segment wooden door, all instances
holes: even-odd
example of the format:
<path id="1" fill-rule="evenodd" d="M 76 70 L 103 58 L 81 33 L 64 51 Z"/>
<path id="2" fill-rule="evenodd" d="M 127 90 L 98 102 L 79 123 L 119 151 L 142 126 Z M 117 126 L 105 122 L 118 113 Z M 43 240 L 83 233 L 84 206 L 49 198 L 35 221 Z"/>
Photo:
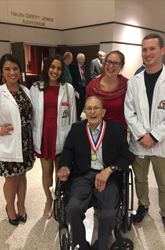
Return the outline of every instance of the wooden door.
<path id="1" fill-rule="evenodd" d="M 99 50 L 100 45 L 99 44 L 97 45 L 80 46 L 69 46 L 69 50 L 73 55 L 73 61 L 76 61 L 77 54 L 79 53 L 83 53 L 85 56 L 85 62 L 86 78 L 88 84 L 90 82 L 89 69 L 91 60 L 97 57 L 97 53 Z"/>
<path id="2" fill-rule="evenodd" d="M 11 43 L 11 49 L 12 53 L 18 60 L 20 64 L 22 72 L 22 80 L 25 85 L 26 85 L 26 74 L 25 59 L 24 47 L 24 43 L 22 42 L 18 42 L 16 43 Z"/>

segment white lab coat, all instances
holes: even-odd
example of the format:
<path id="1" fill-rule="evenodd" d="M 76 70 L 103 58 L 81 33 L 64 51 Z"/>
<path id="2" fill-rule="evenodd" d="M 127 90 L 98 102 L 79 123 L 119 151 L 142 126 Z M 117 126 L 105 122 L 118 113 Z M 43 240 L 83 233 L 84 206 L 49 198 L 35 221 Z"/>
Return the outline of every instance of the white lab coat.
<path id="1" fill-rule="evenodd" d="M 144 79 L 144 71 L 136 75 L 128 81 L 128 85 L 126 94 L 125 99 L 125 103 L 124 107 L 125 111 L 125 116 L 126 120 L 131 132 L 130 147 L 130 151 L 134 153 L 135 155 L 142 156 L 146 155 L 153 156 L 165 157 L 165 66 L 163 65 L 162 71 L 155 85 L 153 96 L 151 111 L 151 122 L 149 119 L 149 107 L 145 84 Z M 139 144 L 137 135 L 145 134 L 150 133 L 159 141 L 154 148 L 147 149 L 143 147 Z"/>
<path id="2" fill-rule="evenodd" d="M 76 122 L 76 107 L 74 90 L 71 84 L 68 83 L 68 90 L 69 98 L 70 112 L 71 116 L 70 117 L 70 125 L 69 122 L 69 117 L 68 112 L 65 112 L 66 110 L 68 111 L 68 106 L 64 106 L 61 104 L 67 102 L 66 82 L 65 85 L 60 84 L 59 92 L 58 97 L 57 126 L 56 150 L 56 155 L 62 152 L 65 140 L 69 131 L 71 127 L 72 123 Z M 39 90 L 37 85 L 33 85 L 30 90 L 31 99 L 32 99 L 34 107 L 34 116 L 33 133 L 33 137 L 34 149 L 37 153 L 41 154 L 41 150 L 42 134 L 43 130 L 44 108 L 44 92 Z M 43 82 L 40 82 L 41 86 L 43 86 Z"/>
<path id="3" fill-rule="evenodd" d="M 14 131 L 10 131 L 11 135 L 6 135 L 0 136 L 0 161 L 15 162 L 23 162 L 22 147 L 22 140 L 21 121 L 20 114 L 18 106 L 16 102 L 10 92 L 7 88 L 6 84 L 4 84 L 0 86 L 0 125 L 9 124 L 10 124 L 14 127 Z M 30 97 L 29 92 L 29 91 L 25 86 L 21 85 L 20 85 L 26 94 Z"/>

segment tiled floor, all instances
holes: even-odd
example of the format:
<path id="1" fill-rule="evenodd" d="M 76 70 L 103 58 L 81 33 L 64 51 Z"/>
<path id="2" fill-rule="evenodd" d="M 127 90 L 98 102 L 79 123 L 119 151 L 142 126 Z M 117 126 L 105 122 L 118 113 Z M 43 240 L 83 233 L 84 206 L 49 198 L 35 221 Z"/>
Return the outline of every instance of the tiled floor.
<path id="1" fill-rule="evenodd" d="M 41 173 L 40 162 L 41 161 L 37 160 L 33 169 L 27 173 L 28 184 L 26 202 L 26 206 L 28 215 L 28 219 L 26 224 L 21 224 L 17 227 L 13 226 L 8 223 L 7 216 L 5 210 L 5 202 L 3 194 L 3 187 L 4 179 L 0 177 L 0 250 L 40 250 L 38 249 L 47 250 L 60 250 L 59 244 L 58 227 L 58 223 L 52 217 L 49 221 L 42 217 L 45 200 L 41 182 Z M 165 234 L 159 213 L 158 201 L 157 194 L 157 189 L 152 169 L 151 168 L 149 177 L 150 187 L 150 196 L 151 204 L 149 213 L 146 217 L 144 221 L 141 226 L 132 227 L 131 231 L 126 234 L 125 236 L 130 238 L 134 243 L 134 250 L 165 250 Z M 90 241 L 94 241 L 98 235 L 96 230 L 93 231 L 94 225 L 93 221 L 97 225 L 97 220 L 93 216 L 93 210 L 92 208 L 88 210 L 87 215 L 85 220 L 86 228 L 87 239 Z M 136 210 L 137 197 L 134 198 L 135 208 Z M 110 236 L 110 245 L 113 241 L 113 238 Z"/>

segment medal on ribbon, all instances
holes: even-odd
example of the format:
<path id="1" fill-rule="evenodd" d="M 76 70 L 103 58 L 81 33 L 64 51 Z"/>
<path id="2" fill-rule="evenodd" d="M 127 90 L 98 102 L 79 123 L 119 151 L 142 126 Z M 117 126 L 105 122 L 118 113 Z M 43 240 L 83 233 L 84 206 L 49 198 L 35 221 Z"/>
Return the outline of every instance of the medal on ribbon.
<path id="1" fill-rule="evenodd" d="M 86 127 L 88 138 L 90 142 L 92 148 L 94 152 L 91 156 L 91 160 L 94 162 L 98 161 L 97 160 L 97 156 L 96 152 L 98 149 L 103 139 L 105 131 L 106 125 L 106 123 L 103 119 L 102 121 L 100 131 L 98 136 L 95 142 L 95 140 L 94 140 L 90 127 L 89 127 L 87 123 L 86 126 Z"/>

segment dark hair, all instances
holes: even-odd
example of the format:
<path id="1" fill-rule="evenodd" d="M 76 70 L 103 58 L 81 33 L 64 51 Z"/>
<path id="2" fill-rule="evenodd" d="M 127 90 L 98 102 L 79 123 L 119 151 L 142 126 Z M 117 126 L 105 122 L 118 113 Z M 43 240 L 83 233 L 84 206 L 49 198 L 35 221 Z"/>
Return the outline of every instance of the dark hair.
<path id="1" fill-rule="evenodd" d="M 18 65 L 20 72 L 21 74 L 22 70 L 21 72 L 21 67 L 19 62 L 17 58 L 13 55 L 9 54 L 5 54 L 1 57 L 0 62 L 0 82 L 1 86 L 3 84 L 2 79 L 3 75 L 2 77 L 3 69 L 3 67 L 6 62 L 9 61 Z M 20 83 L 19 79 L 18 82 L 19 83 Z"/>
<path id="2" fill-rule="evenodd" d="M 57 54 L 52 54 L 54 55 L 49 56 L 45 63 L 43 71 L 41 77 L 41 81 L 36 83 L 39 85 L 38 86 L 39 89 L 43 91 L 46 90 L 49 85 L 49 79 L 48 72 L 51 65 L 54 60 L 58 60 L 61 61 L 62 67 L 62 71 L 61 76 L 56 80 L 63 85 L 65 84 L 65 68 L 63 59 L 61 55 Z M 44 83 L 44 87 L 40 88 L 40 82 L 43 81 Z"/>
<path id="3" fill-rule="evenodd" d="M 114 50 L 114 51 L 109 52 L 106 57 L 104 63 L 105 64 L 109 55 L 113 54 L 117 54 L 120 58 L 121 62 L 121 66 L 123 67 L 125 63 L 125 57 L 123 53 L 118 50 Z"/>
<path id="4" fill-rule="evenodd" d="M 158 40 L 158 42 L 161 50 L 164 46 L 164 43 L 163 38 L 159 35 L 155 33 L 151 33 L 147 35 L 143 38 L 142 43 L 144 40 L 153 39 L 157 38 Z"/>

